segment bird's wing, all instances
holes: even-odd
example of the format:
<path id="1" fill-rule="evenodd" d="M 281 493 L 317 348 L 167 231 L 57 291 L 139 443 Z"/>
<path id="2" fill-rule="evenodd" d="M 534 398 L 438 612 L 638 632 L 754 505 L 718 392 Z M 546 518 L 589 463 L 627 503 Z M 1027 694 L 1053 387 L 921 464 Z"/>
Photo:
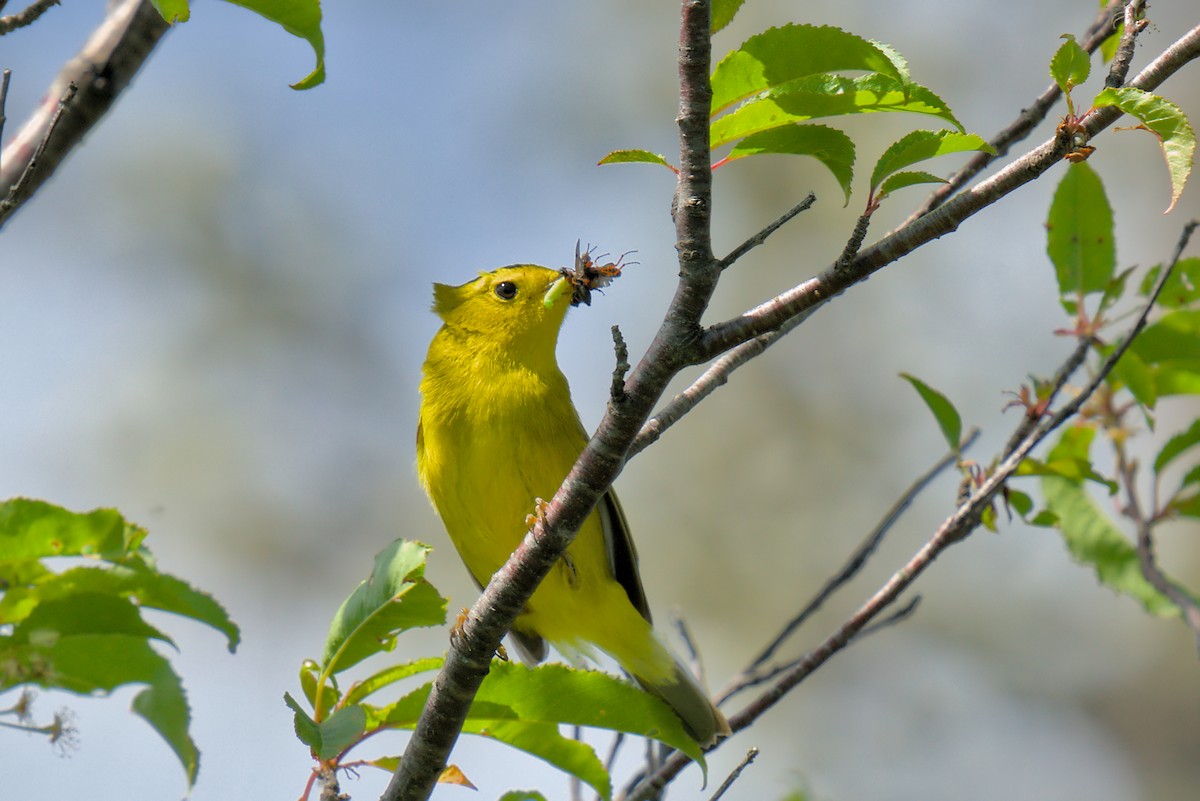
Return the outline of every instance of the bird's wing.
<path id="1" fill-rule="evenodd" d="M 596 511 L 600 517 L 609 564 L 615 578 L 624 589 L 635 609 L 650 623 L 651 615 L 639 573 L 637 555 L 622 508 L 614 491 L 610 489 L 597 505 Z"/>

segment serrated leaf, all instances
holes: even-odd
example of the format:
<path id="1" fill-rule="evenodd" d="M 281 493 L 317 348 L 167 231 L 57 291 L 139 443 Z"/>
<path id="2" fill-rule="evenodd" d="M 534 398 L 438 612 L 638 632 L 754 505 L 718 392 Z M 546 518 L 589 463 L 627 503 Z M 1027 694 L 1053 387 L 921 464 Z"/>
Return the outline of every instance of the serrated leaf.
<path id="1" fill-rule="evenodd" d="M 935 183 L 948 183 L 945 179 L 927 172 L 919 171 L 903 171 L 893 174 L 883 181 L 875 197 L 881 199 L 900 189 L 915 185 Z"/>
<path id="2" fill-rule="evenodd" d="M 1167 166 L 1171 184 L 1171 200 L 1164 213 L 1170 212 L 1175 206 L 1191 173 L 1196 145 L 1195 133 L 1186 116 L 1179 107 L 1159 96 L 1131 87 L 1102 89 L 1093 102 L 1094 107 L 1115 106 L 1122 111 L 1139 119 L 1144 127 L 1158 137 Z"/>
<path id="3" fill-rule="evenodd" d="M 21 498 L 0 503 L 0 564 L 16 560 L 38 559 L 57 556 L 97 556 L 110 561 L 118 561 L 136 553 L 146 534 L 144 530 L 125 521 L 118 511 L 111 509 L 99 509 L 86 513 L 76 513 L 42 501 Z"/>
<path id="4" fill-rule="evenodd" d="M 1158 389 L 1154 373 L 1133 349 L 1128 348 L 1113 368 L 1110 378 L 1115 377 L 1127 388 L 1138 402 L 1148 410 L 1154 410 L 1158 397 Z"/>
<path id="5" fill-rule="evenodd" d="M 889 55 L 868 40 L 831 26 L 794 25 L 769 29 L 752 37 L 718 63 L 712 75 L 712 115 L 716 114 L 735 103 L 759 92 L 817 73 L 857 70 L 882 73 L 903 82 L 904 77 Z"/>
<path id="6" fill-rule="evenodd" d="M 1178 308 L 1190 305 L 1200 299 L 1200 257 L 1179 258 L 1157 298 L 1156 304 L 1166 308 Z M 1160 264 L 1153 267 L 1148 271 L 1139 288 L 1139 294 L 1148 298 L 1157 284 L 1163 266 Z"/>
<path id="7" fill-rule="evenodd" d="M 294 712 L 294 730 L 297 738 L 315 752 L 320 748 L 321 742 L 320 727 L 296 700 L 289 693 L 285 692 L 284 697 L 285 703 Z"/>
<path id="8" fill-rule="evenodd" d="M 1200 420 L 1195 420 L 1187 430 L 1168 439 L 1156 456 L 1154 462 L 1154 472 L 1159 475 L 1168 465 L 1185 452 L 1200 442 Z"/>
<path id="9" fill-rule="evenodd" d="M 188 0 L 151 0 L 151 3 L 167 23 L 172 24 L 186 22 L 190 19 L 190 12 Z"/>
<path id="10" fill-rule="evenodd" d="M 440 669 L 444 662 L 444 657 L 429 657 L 402 664 L 390 666 L 359 682 L 352 684 L 346 694 L 346 703 L 359 703 L 374 693 L 397 682 L 415 675 Z"/>
<path id="11" fill-rule="evenodd" d="M 317 61 L 313 71 L 299 82 L 291 85 L 292 89 L 301 90 L 312 88 L 325 82 L 325 45 L 321 26 L 322 16 L 319 0 L 228 0 L 228 2 L 244 7 L 277 24 L 289 33 L 307 41 L 313 50 Z"/>
<path id="12" fill-rule="evenodd" d="M 397 634 L 411 628 L 439 625 L 445 622 L 446 601 L 423 577 L 426 557 L 431 548 L 421 543 L 397 540 L 376 556 L 372 574 L 342 604 L 332 622 L 321 662 L 323 671 L 332 674 L 343 671 L 371 655 L 393 649 Z"/>
<path id="13" fill-rule="evenodd" d="M 248 9 L 283 28 L 287 32 L 308 42 L 316 57 L 316 66 L 310 74 L 296 84 L 292 84 L 291 88 L 299 90 L 312 88 L 324 82 L 325 78 L 324 51 L 324 39 L 321 27 L 322 17 L 319 0 L 226 0 L 231 3 Z M 167 23 L 187 22 L 190 15 L 189 0 L 150 0 Z"/>
<path id="14" fill-rule="evenodd" d="M 1100 178 L 1085 161 L 1069 165 L 1055 192 L 1046 225 L 1048 231 L 1047 252 L 1056 272 L 1061 300 L 1074 302 L 1082 295 L 1104 291 L 1115 271 L 1116 257 L 1113 229 L 1113 215 Z"/>
<path id="15" fill-rule="evenodd" d="M 42 601 L 57 600 L 80 594 L 102 595 L 126 599 L 135 599 L 139 606 L 173 613 L 207 625 L 225 634 L 230 652 L 234 652 L 240 640 L 240 631 L 223 607 L 210 595 L 192 587 L 178 578 L 151 569 L 140 559 L 128 559 L 126 563 L 104 567 L 78 567 L 45 579 L 37 586 L 36 595 Z"/>
<path id="16" fill-rule="evenodd" d="M 937 156 L 966 151 L 980 151 L 994 153 L 994 148 L 976 134 L 968 134 L 945 130 L 937 131 L 922 131 L 912 132 L 891 145 L 879 158 L 872 173 L 870 188 L 872 195 L 887 177 L 910 166 Z"/>
<path id="17" fill-rule="evenodd" d="M 179 679 L 165 658 L 151 648 L 144 630 L 129 624 L 129 618 L 100 622 L 95 614 L 73 624 L 62 625 L 56 618 L 52 628 L 46 628 L 36 611 L 15 628 L 13 638 L 0 638 L 0 664 L 26 666 L 26 670 L 0 675 L 0 689 L 26 683 L 88 695 L 97 692 L 109 692 L 127 684 L 145 684 L 148 688 L 135 696 L 132 709 L 155 729 L 176 754 L 184 768 L 190 788 L 198 769 L 198 751 L 187 733 L 190 716 Z M 112 633 L 130 629 L 137 629 L 136 633 Z M 89 633 L 92 629 L 106 633 Z"/>
<path id="18" fill-rule="evenodd" d="M 184 767 L 189 788 L 194 785 L 198 773 L 200 756 L 199 751 L 189 734 L 190 712 L 181 680 L 165 659 L 147 687 L 136 695 L 131 706 L 133 711 L 149 723 L 169 745 Z"/>
<path id="19" fill-rule="evenodd" d="M 1100 582 L 1117 592 L 1135 598 L 1149 613 L 1163 617 L 1180 615 L 1180 609 L 1167 598 L 1154 589 L 1141 573 L 1136 549 L 1104 513 L 1097 508 L 1085 491 L 1082 484 L 1058 477 L 1043 477 L 1042 487 L 1048 507 L 1058 518 L 1058 524 L 1070 553 L 1076 560 L 1093 568 Z"/>
<path id="20" fill-rule="evenodd" d="M 704 768 L 703 753 L 685 731 L 678 717 L 663 702 L 627 682 L 602 672 L 581 670 L 554 663 L 533 668 L 494 660 L 468 714 L 463 731 L 488 736 L 528 752 L 579 778 L 607 798 L 611 791 L 607 774 L 590 746 L 561 736 L 557 731 L 560 724 L 594 727 L 656 739 L 684 752 Z M 383 708 L 366 705 L 368 731 L 380 726 L 412 729 L 423 710 L 432 685 L 426 684 Z"/>
<path id="21" fill-rule="evenodd" d="M 761 93 L 738 108 L 714 120 L 710 132 L 710 147 L 715 148 L 751 134 L 789 124 L 817 118 L 879 112 L 908 112 L 938 117 L 960 129 L 961 125 L 944 101 L 929 89 L 889 76 L 875 73 L 852 77 L 828 73 L 816 73 L 776 87 Z"/>
<path id="22" fill-rule="evenodd" d="M 818 125 L 789 125 L 764 131 L 747 137 L 738 142 L 723 161 L 728 162 L 751 155 L 772 154 L 805 155 L 815 157 L 831 172 L 843 191 L 847 202 L 850 196 L 855 154 L 853 141 L 844 133 L 836 129 Z"/>
<path id="23" fill-rule="evenodd" d="M 901 373 L 901 377 L 908 381 L 918 393 L 932 413 L 949 447 L 953 452 L 957 453 L 961 442 L 961 434 L 962 426 L 961 417 L 951 402 L 942 394 L 914 376 L 906 373 Z"/>
<path id="24" fill-rule="evenodd" d="M 365 709 L 358 705 L 351 705 L 340 708 L 327 718 L 319 723 L 320 735 L 320 744 L 316 752 L 317 759 L 328 760 L 337 756 L 360 740 L 365 731 L 366 717 Z"/>
<path id="25" fill-rule="evenodd" d="M 1053 57 L 1050 64 L 1050 74 L 1063 92 L 1068 93 L 1075 87 L 1085 82 L 1090 74 L 1090 59 L 1087 52 L 1076 42 L 1074 36 L 1070 34 L 1063 34 L 1060 38 L 1066 40 L 1059 48 Z"/>
<path id="26" fill-rule="evenodd" d="M 668 162 L 664 156 L 640 149 L 625 149 L 613 151 L 608 154 L 598 162 L 597 166 L 608 164 L 627 163 L 646 163 L 662 165 L 676 172 L 675 167 Z"/>
<path id="27" fill-rule="evenodd" d="M 1184 310 L 1177 310 L 1169 313 L 1144 328 L 1130 346 L 1144 362 L 1150 365 L 1187 361 L 1200 361 L 1200 311 Z"/>
<path id="28" fill-rule="evenodd" d="M 711 11 L 711 34 L 715 34 L 727 26 L 733 19 L 746 0 L 713 0 Z"/>
<path id="29" fill-rule="evenodd" d="M 514 790 L 506 793 L 500 797 L 498 801 L 546 801 L 545 797 L 539 792 L 534 790 Z"/>
<path id="30" fill-rule="evenodd" d="M 1096 471 L 1087 459 L 1072 457 L 1059 456 L 1044 462 L 1033 458 L 1026 458 L 1014 473 L 1019 476 L 1059 476 L 1075 482 L 1090 481 L 1103 485 L 1111 496 L 1120 489 L 1115 482 Z"/>

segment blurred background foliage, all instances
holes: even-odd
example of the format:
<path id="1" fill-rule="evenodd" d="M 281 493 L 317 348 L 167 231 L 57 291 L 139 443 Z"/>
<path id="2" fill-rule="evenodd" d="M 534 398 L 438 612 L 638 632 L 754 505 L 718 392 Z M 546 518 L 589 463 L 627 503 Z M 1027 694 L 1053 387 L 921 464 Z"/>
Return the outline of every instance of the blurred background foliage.
<path id="1" fill-rule="evenodd" d="M 670 175 L 648 166 L 593 166 L 609 150 L 634 146 L 674 155 L 676 5 L 622 1 L 599 4 L 326 4 L 329 82 L 306 94 L 286 88 L 310 65 L 308 48 L 237 7 L 207 3 L 168 37 L 116 109 L 4 233 L 0 333 L 0 488 L 81 509 L 112 505 L 147 527 L 161 566 L 214 593 L 245 630 L 236 657 L 208 630 L 176 627 L 203 763 L 193 799 L 295 798 L 310 765 L 282 700 L 301 658 L 318 655 L 330 614 L 396 535 L 435 545 L 428 577 L 460 607 L 476 594 L 415 482 L 413 446 L 420 364 L 436 321 L 428 311 L 431 281 L 459 282 L 506 262 L 568 263 L 576 237 L 641 262 L 592 307 L 572 313 L 559 352 L 588 426 L 600 417 L 612 365 L 609 325 L 620 324 L 635 357 L 650 339 L 675 281 Z M 986 462 L 1017 422 L 1001 392 L 1054 367 L 1072 345 L 1050 334 L 1063 324 L 1042 226 L 1055 183 L 1034 184 L 832 303 L 631 464 L 618 484 L 637 539 L 651 601 L 664 621 L 677 606 L 693 628 L 716 688 L 827 578 L 915 475 L 942 455 L 935 423 L 897 373 L 909 370 L 945 392 L 985 434 L 972 455 Z M 777 798 L 801 786 L 820 799 L 1190 798 L 1200 781 L 1195 645 L 1179 623 L 1151 619 L 1073 565 L 1053 533 L 1012 525 L 954 548 L 918 586 L 925 599 L 916 617 L 841 654 L 754 729 L 712 758 L 711 776 L 722 776 L 751 743 L 763 752 L 738 785 L 742 797 Z M 1045 88 L 1059 33 L 1082 31 L 1096 3 L 941 4 L 925 0 L 791 3 L 756 0 L 716 40 L 718 54 L 765 27 L 791 21 L 833 24 L 892 45 L 908 58 L 914 79 L 941 93 L 968 129 L 990 137 Z M 815 189 L 820 202 L 728 273 L 710 314 L 727 317 L 809 276 L 835 259 L 865 199 L 862 175 L 847 209 L 834 182 L 816 162 L 764 157 L 717 172 L 714 240 L 724 252 Z M 42 706 L 74 708 L 82 746 L 64 763 L 40 739 L 8 736 L 4 748 L 11 798 L 156 799 L 183 792 L 183 779 L 161 740 L 117 702 L 42 697 Z M 1170 194 L 1158 151 L 1144 136 L 1106 132 L 1093 159 L 1116 209 L 1120 265 L 1161 262 L 1200 203 L 1194 184 L 1169 218 L 1160 214 Z M 99 9 L 63 7 L 5 41 L 3 66 L 14 69 L 7 114 L 15 126 L 99 18 Z M 813 645 L 920 544 L 952 506 L 956 482 L 949 476 L 912 508 L 865 574 L 800 635 Z M 555 795 L 565 780 L 490 743 L 464 739 L 455 757 L 486 798 L 536 784 Z M 1190 1 L 1156 2 L 1133 71 L 1196 22 Z M 918 120 L 877 114 L 845 125 L 859 143 L 860 169 Z M 1200 583 L 1195 527 L 1184 523 L 1161 536 L 1164 563 L 1193 588 Z M 1160 92 L 1200 119 L 1200 79 L 1192 64 Z M 911 189 L 885 202 L 868 242 L 902 220 L 922 195 Z M 370 774 L 342 786 L 356 798 L 377 797 L 387 777 Z M 674 795 L 701 798 L 695 769 Z M 431 631 L 421 654 L 444 650 L 446 632 Z"/>

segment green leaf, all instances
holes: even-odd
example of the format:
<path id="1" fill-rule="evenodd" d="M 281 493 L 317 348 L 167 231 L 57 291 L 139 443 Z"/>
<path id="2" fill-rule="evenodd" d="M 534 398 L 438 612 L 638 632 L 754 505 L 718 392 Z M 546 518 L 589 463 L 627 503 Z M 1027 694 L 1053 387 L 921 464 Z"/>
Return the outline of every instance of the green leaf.
<path id="1" fill-rule="evenodd" d="M 836 129 L 818 125 L 789 125 L 764 131 L 746 137 L 736 144 L 724 161 L 728 162 L 751 155 L 773 154 L 805 155 L 814 157 L 829 169 L 843 191 L 848 203 L 850 197 L 855 151 L 853 141 L 844 133 Z"/>
<path id="2" fill-rule="evenodd" d="M 228 0 L 228 2 L 244 7 L 277 24 L 289 33 L 307 41 L 312 48 L 316 57 L 316 65 L 313 71 L 299 82 L 291 85 L 292 89 L 301 90 L 312 88 L 324 82 L 325 78 L 324 52 L 325 48 L 323 34 L 321 27 L 322 15 L 319 0 Z"/>
<path id="3" fill-rule="evenodd" d="M 673 171 L 678 171 L 661 155 L 638 149 L 613 150 L 598 162 L 598 166 L 607 164 L 628 163 L 649 163 L 664 166 Z"/>
<path id="4" fill-rule="evenodd" d="M 125 564 L 106 567 L 78 567 L 44 579 L 37 588 L 36 597 L 42 601 L 61 599 L 80 594 L 102 595 L 136 600 L 139 606 L 174 613 L 208 625 L 226 635 L 230 652 L 235 651 L 240 639 L 240 631 L 223 607 L 209 595 L 190 586 L 178 578 L 153 570 L 140 559 L 131 559 Z"/>
<path id="5" fill-rule="evenodd" d="M 801 122 L 816 118 L 878 112 L 908 112 L 938 117 L 961 130 L 961 125 L 943 100 L 929 89 L 891 76 L 874 73 L 862 76 L 850 77 L 827 73 L 817 73 L 765 91 L 735 110 L 713 121 L 710 133 L 710 147 L 715 148 L 751 134 L 792 123 Z"/>
<path id="6" fill-rule="evenodd" d="M 912 385 L 933 414 L 946 441 L 953 452 L 958 453 L 961 440 L 962 422 L 959 414 L 953 405 L 943 394 L 932 388 L 919 379 L 907 373 L 899 374 Z"/>
<path id="7" fill-rule="evenodd" d="M 317 758 L 323 760 L 332 759 L 349 748 L 361 739 L 365 731 L 366 715 L 365 710 L 360 705 L 351 705 L 339 709 L 319 724 L 321 741 L 316 753 Z"/>
<path id="8" fill-rule="evenodd" d="M 1009 507 L 1018 514 L 1021 518 L 1025 518 L 1033 511 L 1034 503 L 1032 499 L 1028 494 L 1010 487 L 1005 494 L 1005 499 Z"/>
<path id="9" fill-rule="evenodd" d="M 39 666 L 35 671 L 0 677 L 0 688 L 25 683 L 87 695 L 97 692 L 108 692 L 127 684 L 147 684 L 148 688 L 134 698 L 133 711 L 142 717 L 164 738 L 183 764 L 190 785 L 194 782 L 198 768 L 198 752 L 187 733 L 190 716 L 179 679 L 165 659 L 149 646 L 150 627 L 135 625 L 128 613 L 116 613 L 115 599 L 108 599 L 106 610 L 97 610 L 73 622 L 62 621 L 59 609 L 53 615 L 42 613 L 41 607 L 15 628 L 13 638 L 0 638 L 0 665 Z M 52 603 L 72 606 L 75 611 L 82 611 L 76 598 Z M 102 621 L 102 611 L 112 614 L 112 620 Z"/>
<path id="10" fill-rule="evenodd" d="M 1144 127 L 1155 135 L 1159 140 L 1167 166 L 1171 184 L 1171 200 L 1165 212 L 1169 212 L 1175 207 L 1192 169 L 1196 144 L 1195 134 L 1186 116 L 1179 107 L 1159 96 L 1131 87 L 1102 89 L 1093 102 L 1094 107 L 1115 106 L 1122 111 L 1139 119 Z"/>
<path id="11" fill-rule="evenodd" d="M 1168 505 L 1169 509 L 1180 516 L 1196 518 L 1200 516 L 1200 493 L 1194 493 L 1188 496 L 1173 498 Z"/>
<path id="12" fill-rule="evenodd" d="M 713 0 L 711 12 L 711 34 L 715 34 L 727 26 L 733 19 L 745 0 Z"/>
<path id="13" fill-rule="evenodd" d="M 1167 314 L 1158 320 L 1146 326 L 1130 346 L 1144 362 L 1151 365 L 1183 361 L 1200 361 L 1200 311 L 1178 310 Z"/>
<path id="14" fill-rule="evenodd" d="M 376 556 L 372 574 L 343 603 L 332 622 L 321 662 L 323 671 L 334 673 L 343 671 L 371 655 L 393 649 L 397 633 L 412 628 L 439 625 L 445 622 L 446 601 L 423 577 L 426 558 L 430 548 L 422 543 L 397 540 Z"/>
<path id="15" fill-rule="evenodd" d="M 1087 480 L 1103 485 L 1110 495 L 1115 495 L 1119 488 L 1117 484 L 1096 471 L 1086 458 L 1060 456 L 1045 462 L 1032 458 L 1028 458 L 1022 462 L 1014 474 L 1020 476 L 1058 476 L 1077 482 Z"/>
<path id="16" fill-rule="evenodd" d="M 719 62 L 712 75 L 712 111 L 714 115 L 735 103 L 757 93 L 816 73 L 858 70 L 882 73 L 903 82 L 905 77 L 889 55 L 872 42 L 831 26 L 785 25 L 753 36 Z"/>
<path id="17" fill-rule="evenodd" d="M 232 4 L 246 8 L 277 24 L 289 33 L 310 43 L 316 57 L 316 65 L 313 71 L 298 83 L 292 84 L 292 88 L 299 90 L 312 88 L 324 82 L 325 78 L 324 51 L 325 47 L 321 26 L 322 16 L 319 0 L 226 0 Z M 186 22 L 190 17 L 189 0 L 150 0 L 167 23 Z"/>
<path id="18" fill-rule="evenodd" d="M 1060 38 L 1065 40 L 1053 57 L 1050 66 L 1050 73 L 1057 84 L 1064 93 L 1068 93 L 1075 87 L 1085 82 L 1090 74 L 1090 59 L 1088 54 L 1075 40 L 1074 36 L 1070 34 L 1063 34 Z"/>
<path id="19" fill-rule="evenodd" d="M 1200 420 L 1195 420 L 1187 430 L 1169 439 L 1160 450 L 1154 459 L 1154 472 L 1159 475 L 1167 466 L 1179 456 L 1200 442 Z"/>
<path id="20" fill-rule="evenodd" d="M 180 678 L 164 660 L 146 688 L 137 694 L 132 703 L 132 710 L 149 723 L 170 746 L 185 769 L 189 788 L 194 785 L 199 767 L 199 752 L 188 731 L 190 723 L 190 711 Z"/>
<path id="21" fill-rule="evenodd" d="M 877 162 L 871 176 L 870 189 L 872 194 L 887 177 L 914 164 L 942 155 L 966 151 L 980 151 L 994 153 L 995 151 L 987 142 L 977 135 L 944 130 L 934 132 L 921 130 L 912 132 L 891 145 L 881 156 Z"/>
<path id="22" fill-rule="evenodd" d="M 1104 513 L 1097 508 L 1080 483 L 1063 478 L 1047 476 L 1042 479 L 1042 487 L 1048 509 L 1058 516 L 1060 528 L 1069 551 L 1076 560 L 1093 567 L 1101 583 L 1120 593 L 1128 595 L 1138 601 L 1150 613 L 1160 617 L 1178 616 L 1180 609 L 1151 586 L 1141 573 L 1136 549 Z"/>
<path id="23" fill-rule="evenodd" d="M 1062 302 L 1076 301 L 1079 296 L 1104 291 L 1115 271 L 1116 263 L 1112 212 L 1099 177 L 1085 161 L 1069 165 L 1055 192 L 1046 225 L 1048 230 L 1047 252 L 1055 268 Z"/>
<path id="24" fill-rule="evenodd" d="M 284 699 L 287 706 L 293 710 L 294 716 L 294 730 L 298 739 L 316 753 L 321 745 L 321 731 L 319 726 L 290 693 L 285 692 Z"/>
<path id="25" fill-rule="evenodd" d="M 0 503 L 0 565 L 15 560 L 37 559 L 55 556 L 97 556 L 110 561 L 119 561 L 136 553 L 146 533 L 143 529 L 126 522 L 115 509 L 100 509 L 85 513 L 76 513 L 42 501 L 19 498 Z"/>
<path id="26" fill-rule="evenodd" d="M 463 731 L 490 737 L 530 753 L 583 780 L 608 799 L 611 789 L 608 776 L 590 746 L 558 735 L 559 724 L 594 727 L 652 738 L 680 750 L 704 767 L 703 752 L 685 732 L 678 717 L 663 702 L 627 682 L 602 672 L 579 670 L 555 663 L 534 668 L 494 660 L 472 705 Z M 383 726 L 411 729 L 415 725 L 432 687 L 428 683 L 390 705 L 381 707 L 365 706 L 367 732 Z"/>
<path id="27" fill-rule="evenodd" d="M 176 23 L 187 22 L 190 17 L 190 12 L 188 0 L 151 0 L 151 3 L 166 22 L 172 25 Z"/>
<path id="28" fill-rule="evenodd" d="M 1181 480 L 1180 485 L 1181 489 L 1197 484 L 1200 484 L 1200 463 L 1191 469 Z"/>
<path id="29" fill-rule="evenodd" d="M 1167 308 L 1177 308 L 1190 305 L 1200 299 L 1200 257 L 1188 257 L 1179 260 L 1168 277 L 1156 301 L 1158 305 Z M 1151 268 L 1140 285 L 1139 292 L 1143 297 L 1149 297 L 1157 284 L 1163 265 L 1159 264 Z"/>
<path id="30" fill-rule="evenodd" d="M 881 183 L 876 197 L 881 199 L 900 189 L 915 185 L 935 183 L 948 183 L 945 179 L 924 171 L 903 171 L 893 174 Z"/>
<path id="31" fill-rule="evenodd" d="M 1176 395 L 1200 395 L 1200 361 L 1190 360 L 1166 362 L 1156 365 L 1155 372 L 1156 388 L 1159 396 Z"/>
<path id="32" fill-rule="evenodd" d="M 352 684 L 346 694 L 346 704 L 356 704 L 383 688 L 402 680 L 421 673 L 437 670 L 444 664 L 444 657 L 429 657 L 398 665 L 390 666 L 359 682 Z"/>
<path id="33" fill-rule="evenodd" d="M 546 801 L 545 797 L 538 791 L 530 790 L 514 790 L 506 793 L 499 798 L 499 801 Z"/>
<path id="34" fill-rule="evenodd" d="M 1147 409 L 1154 410 L 1158 396 L 1158 389 L 1153 372 L 1131 347 L 1124 353 L 1114 367 L 1110 377 L 1110 381 L 1115 376 L 1131 393 L 1137 401 Z"/>

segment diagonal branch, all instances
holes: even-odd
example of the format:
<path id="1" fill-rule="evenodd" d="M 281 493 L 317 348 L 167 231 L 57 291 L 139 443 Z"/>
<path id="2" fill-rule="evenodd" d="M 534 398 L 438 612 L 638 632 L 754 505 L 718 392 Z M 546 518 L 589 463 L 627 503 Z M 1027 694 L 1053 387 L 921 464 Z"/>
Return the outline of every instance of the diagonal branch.
<path id="1" fill-rule="evenodd" d="M 835 264 L 815 277 L 737 317 L 708 328 L 699 345 L 706 358 L 711 358 L 753 338 L 777 329 L 793 316 L 806 312 L 930 241 L 955 231 L 963 221 L 1036 179 L 1059 163 L 1068 151 L 1071 143 L 1067 134 L 1061 133 L 1007 166 L 995 175 L 966 190 L 924 216 L 903 225 L 863 251 L 844 270 Z M 1200 28 L 1199 24 L 1170 46 L 1128 85 L 1148 91 L 1152 90 L 1185 65 L 1200 56 Z M 1112 125 L 1122 114 L 1116 107 L 1104 107 L 1090 112 L 1081 119 L 1081 127 L 1089 138 Z"/>
<path id="2" fill-rule="evenodd" d="M 796 686 L 864 631 L 885 610 L 949 547 L 970 535 L 980 524 L 982 515 L 1028 455 L 1051 433 L 1076 414 L 1100 387 L 1146 324 L 1148 316 L 1173 269 L 1190 233 L 1197 225 L 1190 222 L 1173 259 L 1162 270 L 1155 288 L 1134 324 L 1102 363 L 1088 384 L 1057 411 L 1032 428 L 1016 446 L 1006 446 L 1007 455 L 967 501 L 959 506 L 917 553 L 833 633 L 780 676 L 776 684 L 728 721 L 735 733 L 748 727 Z M 624 801 L 643 801 L 652 797 L 691 762 L 686 756 L 675 752 L 655 774 L 643 778 Z M 1092 337 L 1082 337 L 1058 371 L 1060 376 L 1047 403 L 1053 403 L 1060 393 L 1069 375 L 1080 367 L 1093 344 Z M 1200 613 L 1188 610 L 1189 615 Z"/>
<path id="3" fill-rule="evenodd" d="M 77 55 L 63 67 L 48 89 L 41 104 L 0 154 L 0 197 L 6 198 L 0 205 L 0 227 L 45 183 L 68 154 L 99 121 L 138 71 L 169 26 L 148 0 L 121 0 L 111 6 L 105 19 L 94 31 Z M 78 90 L 63 108 L 61 116 L 54 122 L 60 99 L 66 96 L 72 83 Z M 39 159 L 38 168 L 22 179 L 36 153 Z M 19 191 L 8 195 L 20 183 Z"/>
<path id="4" fill-rule="evenodd" d="M 994 154 L 980 152 L 973 155 L 963 167 L 929 195 L 925 202 L 906 220 L 908 224 L 939 206 L 969 183 L 989 165 L 1007 154 L 1010 148 L 1030 134 L 1037 125 L 1041 123 L 1062 94 L 1061 88 L 1053 82 L 1027 108 L 1023 109 L 1014 121 L 989 142 L 995 150 Z M 1090 55 L 1110 36 L 1127 0 L 1110 0 L 1090 25 L 1080 41 L 1081 46 Z"/>

